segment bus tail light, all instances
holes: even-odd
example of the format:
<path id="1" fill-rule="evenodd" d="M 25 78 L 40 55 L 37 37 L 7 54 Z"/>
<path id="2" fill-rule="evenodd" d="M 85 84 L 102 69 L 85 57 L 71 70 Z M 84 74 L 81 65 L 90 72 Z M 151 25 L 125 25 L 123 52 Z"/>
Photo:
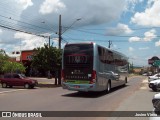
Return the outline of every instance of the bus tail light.
<path id="1" fill-rule="evenodd" d="M 90 84 L 92 84 L 96 82 L 96 71 L 94 69 L 92 72 L 92 78 L 90 82 Z"/>
<path id="2" fill-rule="evenodd" d="M 61 80 L 65 82 L 64 75 L 64 69 L 62 69 L 61 74 Z"/>

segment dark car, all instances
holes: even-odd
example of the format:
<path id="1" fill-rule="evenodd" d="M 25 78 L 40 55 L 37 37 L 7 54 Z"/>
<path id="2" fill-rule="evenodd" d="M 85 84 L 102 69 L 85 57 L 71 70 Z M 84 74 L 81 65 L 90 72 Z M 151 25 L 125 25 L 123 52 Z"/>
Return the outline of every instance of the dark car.
<path id="1" fill-rule="evenodd" d="M 1 82 L 3 88 L 15 86 L 24 86 L 24 88 L 29 89 L 29 88 L 33 88 L 38 85 L 38 84 L 37 80 L 33 80 L 28 78 L 24 75 L 22 74 L 18 74 L 15 73 L 11 74 L 6 74 L 2 77 L 4 78 L 0 78 L 0 82 Z"/>

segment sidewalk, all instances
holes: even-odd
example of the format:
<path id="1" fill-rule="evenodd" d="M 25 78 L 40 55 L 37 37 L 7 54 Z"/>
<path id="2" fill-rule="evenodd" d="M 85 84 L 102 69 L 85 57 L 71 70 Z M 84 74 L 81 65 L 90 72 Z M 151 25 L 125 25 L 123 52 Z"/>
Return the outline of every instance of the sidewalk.
<path id="1" fill-rule="evenodd" d="M 62 85 L 55 85 L 55 78 L 48 79 L 48 78 L 34 77 L 28 77 L 31 79 L 37 80 L 38 82 L 38 87 L 59 87 Z M 58 79 L 57 82 L 58 84 Z"/>

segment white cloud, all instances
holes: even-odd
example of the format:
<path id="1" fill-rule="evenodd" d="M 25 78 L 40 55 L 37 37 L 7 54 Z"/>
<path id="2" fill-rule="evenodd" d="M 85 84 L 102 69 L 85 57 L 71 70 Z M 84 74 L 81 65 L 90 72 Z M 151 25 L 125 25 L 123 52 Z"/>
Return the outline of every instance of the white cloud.
<path id="1" fill-rule="evenodd" d="M 113 48 L 120 49 L 116 47 L 118 46 L 114 44 L 113 44 Z"/>
<path id="2" fill-rule="evenodd" d="M 133 47 L 129 47 L 129 51 L 131 52 L 135 50 L 134 49 Z"/>
<path id="3" fill-rule="evenodd" d="M 135 6 L 140 3 L 144 1 L 145 0 L 126 0 L 127 4 L 128 3 L 125 8 L 125 11 L 129 11 L 134 12 Z"/>
<path id="4" fill-rule="evenodd" d="M 133 37 L 129 38 L 129 42 L 137 42 L 141 40 L 141 38 L 136 36 L 137 37 Z"/>
<path id="5" fill-rule="evenodd" d="M 145 32 L 144 35 L 145 37 L 142 39 L 145 41 L 151 41 L 158 36 L 156 34 L 155 36 L 156 30 L 152 29 L 152 30 Z"/>
<path id="6" fill-rule="evenodd" d="M 21 15 L 24 10 L 23 6 L 24 7 L 21 3 L 21 2 L 25 0 L 3 0 L 5 1 L 1 1 L 0 6 L 0 15 L 2 15 L 1 18 L 0 16 L 1 20 L 3 20 L 6 22 L 0 21 L 3 22 L 3 25 L 7 24 L 7 27 L 9 23 L 8 22 L 8 21 L 11 22 L 10 20 L 5 18 L 5 20 L 2 16 L 4 16 L 8 18 L 12 18 L 18 20 L 20 20 Z M 16 21 L 13 22 L 16 23 Z M 13 24 L 14 26 L 16 25 L 14 24 Z M 5 29 L 4 32 L 6 31 Z"/>
<path id="7" fill-rule="evenodd" d="M 27 9 L 28 7 L 33 5 L 33 4 L 32 0 L 16 0 L 17 3 L 22 7 L 24 8 L 22 9 Z"/>
<path id="8" fill-rule="evenodd" d="M 156 0 L 148 0 L 147 5 L 149 7 L 151 7 L 154 3 Z"/>
<path id="9" fill-rule="evenodd" d="M 3 31 L 0 29 L 0 33 L 1 35 Z"/>
<path id="10" fill-rule="evenodd" d="M 144 12 L 139 12 L 135 13 L 135 15 L 131 18 L 131 22 L 139 25 L 148 26 L 160 26 L 160 6 L 159 8 L 160 4 L 160 0 L 149 0 L 148 5 L 149 7 L 146 8 Z"/>
<path id="11" fill-rule="evenodd" d="M 40 5 L 40 9 L 39 12 L 43 14 L 49 14 L 53 12 L 57 12 L 62 9 L 66 9 L 64 8 L 66 7 L 64 3 L 59 0 L 45 0 L 41 6 Z"/>
<path id="12" fill-rule="evenodd" d="M 142 47 L 144 48 L 139 48 L 139 50 L 148 50 L 150 48 L 148 47 Z"/>
<path id="13" fill-rule="evenodd" d="M 81 18 L 83 19 L 75 24 L 81 26 L 89 25 L 93 25 L 111 22 L 114 20 L 115 20 L 119 19 L 125 8 L 125 6 L 128 4 L 124 1 L 126 0 L 97 0 L 99 1 L 93 0 L 45 0 L 40 6 L 38 11 L 46 17 L 50 18 L 52 25 L 54 20 L 54 24 L 58 24 L 58 20 L 57 16 L 60 14 L 62 15 L 63 25 L 63 26 L 67 26 L 73 23 L 76 19 Z M 118 4 L 118 7 L 114 4 Z M 74 26 L 75 28 L 75 25 Z"/>
<path id="14" fill-rule="evenodd" d="M 53 28 L 57 33 L 58 27 L 58 15 L 61 14 L 62 16 L 62 26 L 67 27 L 71 25 L 76 19 L 81 18 L 83 19 L 74 24 L 74 27 L 81 26 L 97 25 L 107 23 L 109 23 L 115 20 L 119 20 L 124 10 L 125 6 L 127 6 L 127 3 L 123 0 L 97 0 L 99 1 L 93 0 L 5 0 L 7 1 L 2 4 L 7 4 L 6 6 L 0 7 L 0 11 L 1 15 L 3 15 L 7 17 L 10 17 L 16 20 L 28 23 L 34 26 L 27 26 L 27 24 L 24 25 L 23 23 L 17 22 L 18 24 L 19 25 L 15 26 L 16 23 L 11 25 L 11 27 L 17 27 L 17 26 L 25 31 L 27 31 L 39 34 L 46 32 L 50 33 L 51 31 L 53 34 Z M 5 31 L 4 30 L 3 36 L 0 40 L 6 41 L 10 43 L 14 46 L 19 42 L 17 39 L 28 40 L 28 44 L 34 40 L 34 36 L 33 38 L 32 40 L 28 39 L 28 35 L 27 36 L 24 34 L 20 36 L 12 35 L 15 33 L 9 33 Z M 42 24 L 41 21 L 45 21 L 45 24 Z M 5 22 L 6 26 L 9 25 L 7 24 L 9 23 Z M 13 37 L 17 37 L 15 41 Z M 114 4 L 118 4 L 118 7 Z M 35 26 L 39 26 L 39 28 L 35 27 Z M 14 13 L 15 14 L 10 14 L 10 13 Z M 6 8 L 8 9 L 4 9 L 4 7 Z M 5 46 L 3 45 L 3 47 L 7 47 Z M 30 48 L 31 44 L 28 48 Z M 43 28 L 45 29 L 40 29 Z M 7 35 L 7 40 L 6 38 Z M 37 44 L 39 43 L 38 41 Z"/>
<path id="15" fill-rule="evenodd" d="M 160 46 L 160 40 L 156 42 L 155 41 L 155 45 L 156 47 Z"/>
<path id="16" fill-rule="evenodd" d="M 33 35 L 28 34 L 20 32 L 16 32 L 14 36 L 14 38 L 19 39 L 29 39 L 33 38 Z"/>
<path id="17" fill-rule="evenodd" d="M 119 23 L 116 28 L 113 28 L 107 29 L 107 31 L 106 35 L 117 35 L 126 34 L 130 34 L 134 32 L 127 26 L 129 25 Z"/>
<path id="18" fill-rule="evenodd" d="M 17 32 L 16 34 L 15 32 L 14 38 L 16 39 L 20 39 L 21 41 L 21 50 L 31 50 L 35 48 L 44 46 L 44 43 L 46 43 L 45 39 L 41 37 L 36 36 L 27 34 L 25 33 Z"/>
<path id="19" fill-rule="evenodd" d="M 137 36 L 129 38 L 129 42 L 134 42 L 143 41 L 147 42 L 151 41 L 155 38 L 157 37 L 156 32 L 156 30 L 155 29 L 151 29 L 151 30 L 144 33 L 144 38 L 137 37 Z"/>

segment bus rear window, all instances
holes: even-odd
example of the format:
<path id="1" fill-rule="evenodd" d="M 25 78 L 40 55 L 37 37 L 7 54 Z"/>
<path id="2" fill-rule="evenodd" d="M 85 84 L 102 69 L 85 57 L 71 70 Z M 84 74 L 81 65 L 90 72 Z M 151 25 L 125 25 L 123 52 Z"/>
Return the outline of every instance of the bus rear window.
<path id="1" fill-rule="evenodd" d="M 93 61 L 93 44 L 68 44 L 70 45 L 66 45 L 64 49 L 64 65 L 73 65 L 78 64 L 79 66 L 79 64 L 83 65 L 93 63 L 90 61 Z"/>

